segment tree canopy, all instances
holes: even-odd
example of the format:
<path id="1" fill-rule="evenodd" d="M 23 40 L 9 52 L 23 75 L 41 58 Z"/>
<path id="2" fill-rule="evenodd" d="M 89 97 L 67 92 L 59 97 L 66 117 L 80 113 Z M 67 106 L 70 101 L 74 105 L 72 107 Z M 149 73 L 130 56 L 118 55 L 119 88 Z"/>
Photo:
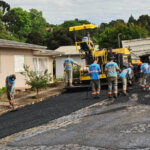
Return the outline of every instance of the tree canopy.
<path id="1" fill-rule="evenodd" d="M 13 8 L 15 9 L 11 9 L 4 15 L 3 20 L 6 24 L 6 26 L 10 32 L 11 32 L 17 37 L 21 40 L 22 40 L 27 37 L 28 34 L 30 33 L 31 29 L 30 25 L 31 23 L 30 17 L 28 12 L 23 10 L 22 8 Z"/>
<path id="2" fill-rule="evenodd" d="M 90 33 L 91 37 L 95 44 L 98 44 L 100 48 L 110 48 L 108 47 L 114 48 L 118 47 L 118 33 L 121 40 L 128 40 L 138 38 L 144 38 L 150 36 L 150 17 L 148 14 L 139 16 L 136 20 L 131 14 L 127 22 L 121 19 L 113 20 L 108 23 L 104 22 L 100 24 L 98 28 L 93 30 L 77 31 L 75 37 L 75 32 L 69 32 L 69 27 L 74 26 L 85 24 L 90 24 L 89 20 L 83 20 L 77 19 L 65 21 L 59 25 L 49 24 L 43 16 L 42 12 L 32 8 L 28 11 L 24 10 L 21 8 L 16 8 L 10 9 L 10 5 L 2 0 L 0 2 L 0 38 L 21 41 L 34 44 L 43 45 L 47 46 L 49 50 L 50 49 L 54 50 L 60 46 L 70 45 L 74 45 L 75 40 L 80 41 L 82 37 L 87 35 L 87 32 Z"/>
<path id="3" fill-rule="evenodd" d="M 118 48 L 118 34 L 122 35 L 120 36 L 121 40 L 128 40 L 140 38 L 144 38 L 148 36 L 148 34 L 147 30 L 137 25 L 132 24 L 128 26 L 126 24 L 118 23 L 117 25 L 113 27 L 109 27 L 105 28 L 103 32 L 99 35 L 99 47 L 102 48 Z"/>
<path id="4" fill-rule="evenodd" d="M 30 27 L 30 33 L 28 34 L 26 42 L 29 43 L 37 44 L 41 45 L 45 45 L 44 44 L 46 40 L 47 30 L 46 32 L 47 23 L 45 19 L 44 17 L 43 19 L 42 12 L 40 11 L 35 10 L 37 9 L 31 9 L 29 13 L 30 19 L 31 20 Z"/>
<path id="5" fill-rule="evenodd" d="M 0 10 L 2 10 L 3 14 L 8 11 L 9 11 L 10 7 L 10 5 L 4 1 L 2 0 L 0 0 Z"/>

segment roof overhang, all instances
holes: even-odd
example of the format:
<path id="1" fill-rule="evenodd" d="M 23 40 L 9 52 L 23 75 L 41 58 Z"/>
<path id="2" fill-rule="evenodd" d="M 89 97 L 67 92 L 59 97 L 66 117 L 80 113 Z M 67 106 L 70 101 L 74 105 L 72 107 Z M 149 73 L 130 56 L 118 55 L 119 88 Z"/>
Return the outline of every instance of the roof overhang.
<path id="1" fill-rule="evenodd" d="M 41 50 L 37 49 L 39 50 L 33 50 L 33 55 L 36 56 L 50 56 L 55 57 L 63 55 L 63 53 L 57 52 L 50 50 Z"/>
<path id="2" fill-rule="evenodd" d="M 10 49 L 15 50 L 13 49 L 18 50 L 23 50 L 32 51 L 33 53 L 33 55 L 40 56 L 50 56 L 54 57 L 63 55 L 64 53 L 54 51 L 54 50 L 40 49 L 31 48 L 21 47 L 12 46 L 8 46 L 4 45 L 6 46 L 0 46 L 0 49 Z"/>

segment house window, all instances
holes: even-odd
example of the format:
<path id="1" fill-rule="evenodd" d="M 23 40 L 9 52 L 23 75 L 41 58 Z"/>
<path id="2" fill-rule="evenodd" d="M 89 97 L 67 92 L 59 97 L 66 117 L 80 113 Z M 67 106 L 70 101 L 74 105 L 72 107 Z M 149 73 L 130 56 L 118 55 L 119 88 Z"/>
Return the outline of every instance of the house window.
<path id="1" fill-rule="evenodd" d="M 24 72 L 24 67 L 23 69 L 24 63 L 24 55 L 15 55 L 14 60 L 15 58 L 15 72 Z"/>
<path id="2" fill-rule="evenodd" d="M 39 74 L 44 74 L 45 71 L 48 70 L 48 58 L 42 57 L 43 58 L 38 57 L 34 57 L 36 58 L 33 58 L 33 62 L 34 70 L 35 71 Z"/>

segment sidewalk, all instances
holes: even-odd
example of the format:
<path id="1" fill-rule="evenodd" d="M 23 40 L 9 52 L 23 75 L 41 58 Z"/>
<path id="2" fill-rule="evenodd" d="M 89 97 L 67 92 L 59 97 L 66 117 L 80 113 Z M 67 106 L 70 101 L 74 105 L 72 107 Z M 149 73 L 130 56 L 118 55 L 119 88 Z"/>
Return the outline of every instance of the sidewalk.
<path id="1" fill-rule="evenodd" d="M 31 105 L 42 101 L 47 99 L 48 98 L 60 95 L 62 93 L 65 91 L 63 82 L 59 82 L 56 87 L 49 87 L 46 89 L 41 90 L 39 93 L 39 98 L 35 98 L 36 92 L 34 91 L 22 91 L 16 94 L 15 96 L 14 105 L 15 105 L 15 109 L 21 108 L 27 106 L 27 105 Z M 8 108 L 9 104 L 9 102 L 7 98 L 5 97 L 0 100 L 0 115 L 10 111 L 11 111 L 13 110 Z"/>

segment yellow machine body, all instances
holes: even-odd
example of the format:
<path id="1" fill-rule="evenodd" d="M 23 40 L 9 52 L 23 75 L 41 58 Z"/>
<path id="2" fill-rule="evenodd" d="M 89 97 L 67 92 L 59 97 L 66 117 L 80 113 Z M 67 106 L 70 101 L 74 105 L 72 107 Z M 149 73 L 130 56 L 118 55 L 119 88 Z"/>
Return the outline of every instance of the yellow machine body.
<path id="1" fill-rule="evenodd" d="M 94 29 L 98 27 L 97 25 L 91 24 L 82 24 L 84 25 L 70 27 L 69 30 L 70 32 L 73 31 L 83 30 L 88 29 Z"/>
<path id="2" fill-rule="evenodd" d="M 88 52 L 93 59 L 93 60 L 97 59 L 99 64 L 101 68 L 101 74 L 99 75 L 100 79 L 106 79 L 105 69 L 104 71 L 105 66 L 108 62 L 108 55 L 110 54 L 110 50 L 107 49 L 95 50 L 94 43 L 88 37 L 88 41 L 76 41 L 75 43 L 76 47 L 76 51 L 79 51 L 80 57 L 83 59 L 87 59 L 88 55 L 86 55 Z M 130 50 L 126 48 L 119 48 L 115 49 L 112 49 L 111 52 L 114 56 L 118 56 L 124 64 L 125 63 L 134 65 L 138 65 L 139 61 L 140 63 L 140 58 L 134 54 L 131 54 Z M 80 66 L 79 71 L 79 79 L 82 83 L 82 81 L 87 81 L 91 80 L 89 75 L 88 72 L 89 65 L 87 64 L 84 66 Z M 94 29 L 98 27 L 97 25 L 91 24 L 85 24 L 83 25 L 70 27 L 69 30 L 70 32 L 75 31 L 89 29 Z M 82 50 L 82 46 L 84 43 L 87 47 L 87 49 Z M 86 70 L 83 69 L 85 66 Z"/>

